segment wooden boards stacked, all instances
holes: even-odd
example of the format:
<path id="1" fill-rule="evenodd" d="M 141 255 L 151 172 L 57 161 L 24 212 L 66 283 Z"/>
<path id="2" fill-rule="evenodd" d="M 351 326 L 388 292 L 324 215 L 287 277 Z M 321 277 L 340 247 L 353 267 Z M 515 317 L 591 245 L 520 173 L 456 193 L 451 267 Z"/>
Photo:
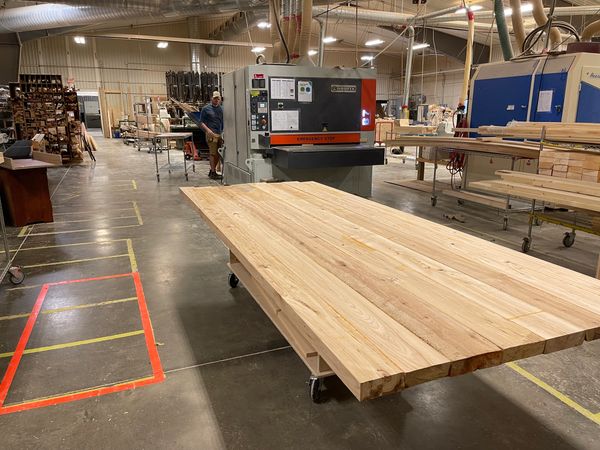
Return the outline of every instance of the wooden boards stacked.
<path id="1" fill-rule="evenodd" d="M 596 183 L 600 181 L 600 153 L 590 152 L 558 151 L 554 150 L 544 150 L 540 153 L 539 170 L 540 175 L 545 175 L 570 179 L 587 181 Z"/>
<path id="2" fill-rule="evenodd" d="M 495 173 L 500 176 L 502 180 L 494 180 L 474 182 L 469 184 L 473 188 L 496 193 L 500 193 L 527 199 L 533 199 L 581 210 L 600 212 L 600 184 L 592 182 L 557 178 L 553 176 L 549 176 L 499 170 Z"/>
<path id="3" fill-rule="evenodd" d="M 483 126 L 478 128 L 477 132 L 482 135 L 486 135 L 532 139 L 540 139 L 542 134 L 543 127 L 546 128 L 545 140 L 559 142 L 600 144 L 600 124 L 592 123 L 530 122 L 511 122 L 508 126 L 504 127 L 496 126 Z"/>
<path id="4" fill-rule="evenodd" d="M 392 141 L 388 141 L 389 144 L 404 146 L 426 146 L 439 147 L 454 150 L 460 150 L 491 154 L 512 156 L 521 158 L 536 159 L 539 157 L 539 150 L 535 145 L 511 141 L 493 140 L 484 140 L 469 138 L 443 137 L 431 136 L 398 136 Z"/>
<path id="5" fill-rule="evenodd" d="M 232 256 L 231 267 L 314 373 L 336 373 L 358 400 L 374 398 L 440 377 L 462 374 L 521 358 L 571 347 L 600 337 L 600 281 L 358 197 L 312 182 L 292 182 L 182 189 L 230 250 Z M 321 360 L 322 368 L 312 366 L 308 356 Z"/>

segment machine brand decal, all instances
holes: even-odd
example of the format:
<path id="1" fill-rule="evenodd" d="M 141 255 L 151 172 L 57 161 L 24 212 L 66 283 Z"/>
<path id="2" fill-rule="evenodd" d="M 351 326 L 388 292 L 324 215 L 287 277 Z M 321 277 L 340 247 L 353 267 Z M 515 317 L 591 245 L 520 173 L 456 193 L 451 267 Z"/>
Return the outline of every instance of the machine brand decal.
<path id="1" fill-rule="evenodd" d="M 334 93 L 356 93 L 358 88 L 354 85 L 344 85 L 334 84 L 332 85 L 331 86 L 331 92 Z"/>

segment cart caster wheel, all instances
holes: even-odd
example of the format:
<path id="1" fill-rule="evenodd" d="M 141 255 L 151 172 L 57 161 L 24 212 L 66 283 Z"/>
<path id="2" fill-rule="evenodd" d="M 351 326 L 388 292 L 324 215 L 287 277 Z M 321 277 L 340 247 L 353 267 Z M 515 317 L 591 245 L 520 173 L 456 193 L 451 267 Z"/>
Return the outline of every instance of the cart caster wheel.
<path id="1" fill-rule="evenodd" d="M 432 197 L 431 200 L 431 204 L 434 208 L 436 206 L 437 202 L 437 197 Z"/>
<path id="2" fill-rule="evenodd" d="M 239 279 L 234 273 L 230 273 L 228 277 L 228 283 L 231 288 L 235 288 L 237 287 L 239 283 Z"/>
<path id="3" fill-rule="evenodd" d="M 311 376 L 308 381 L 309 387 L 309 394 L 311 398 L 311 400 L 315 403 L 320 403 L 321 401 L 321 379 L 318 378 L 314 376 Z"/>
<path id="4" fill-rule="evenodd" d="M 10 275 L 10 282 L 15 285 L 19 285 L 23 282 L 25 278 L 25 274 L 20 266 L 14 266 L 16 267 L 12 267 L 9 271 Z"/>
<path id="5" fill-rule="evenodd" d="M 505 232 L 508 228 L 508 218 L 503 218 L 503 229 Z"/>
<path id="6" fill-rule="evenodd" d="M 187 155 L 186 153 L 185 158 L 185 160 L 189 160 L 187 161 L 191 160 L 191 155 Z"/>
<path id="7" fill-rule="evenodd" d="M 531 247 L 531 241 L 528 237 L 524 237 L 523 240 L 521 248 L 523 253 L 528 253 Z"/>
<path id="8" fill-rule="evenodd" d="M 543 222 L 543 221 L 538 218 L 535 218 L 534 223 L 535 226 L 541 226 Z"/>
<path id="9" fill-rule="evenodd" d="M 463 206 L 464 204 L 464 200 L 462 199 L 457 199 L 457 203 L 459 206 Z"/>
<path id="10" fill-rule="evenodd" d="M 157 180 L 159 183 L 160 179 L 160 177 L 158 174 L 157 176 Z"/>
<path id="11" fill-rule="evenodd" d="M 562 242 L 564 246 L 568 248 L 572 246 L 574 244 L 575 240 L 575 232 L 566 232 L 564 235 L 563 240 Z"/>
<path id="12" fill-rule="evenodd" d="M 185 177 L 186 181 L 189 181 L 188 175 L 186 173 Z"/>

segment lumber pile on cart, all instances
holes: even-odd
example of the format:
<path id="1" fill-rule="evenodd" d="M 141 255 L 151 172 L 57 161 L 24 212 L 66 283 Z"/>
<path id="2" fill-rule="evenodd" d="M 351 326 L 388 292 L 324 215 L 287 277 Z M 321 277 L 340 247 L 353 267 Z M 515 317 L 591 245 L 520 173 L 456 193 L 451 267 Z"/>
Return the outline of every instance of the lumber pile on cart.
<path id="1" fill-rule="evenodd" d="M 600 183 L 558 178 L 554 176 L 538 175 L 504 170 L 500 170 L 495 173 L 500 176 L 501 180 L 492 180 L 473 182 L 469 185 L 473 188 L 491 192 L 505 194 L 526 199 L 538 200 L 575 209 L 589 211 L 600 212 Z"/>
<path id="2" fill-rule="evenodd" d="M 515 121 L 504 127 L 500 126 L 482 126 L 477 129 L 478 134 L 516 138 L 531 139 L 537 140 L 541 138 L 544 127 L 545 129 L 545 139 L 549 141 L 583 143 L 596 144 L 600 142 L 600 124 L 592 123 L 573 123 L 551 122 L 517 122 Z"/>
<path id="3" fill-rule="evenodd" d="M 374 398 L 441 377 L 463 374 L 509 361 L 576 346 L 587 340 L 600 338 L 600 281 L 595 279 L 382 205 L 312 182 L 267 183 L 223 187 L 181 188 L 231 252 L 231 268 L 314 374 L 320 376 L 336 374 L 359 400 Z"/>
<path id="4" fill-rule="evenodd" d="M 600 181 L 600 153 L 581 151 L 561 151 L 551 149 L 540 152 L 539 169 L 539 174 L 563 178 L 593 182 L 596 183 Z"/>
<path id="5" fill-rule="evenodd" d="M 387 142 L 391 144 L 403 146 L 430 147 L 435 147 L 461 151 L 473 151 L 473 152 L 512 156 L 521 158 L 536 159 L 539 157 L 539 146 L 533 143 L 509 141 L 498 139 L 472 138 L 449 137 L 427 136 L 398 136 L 392 141 Z"/>

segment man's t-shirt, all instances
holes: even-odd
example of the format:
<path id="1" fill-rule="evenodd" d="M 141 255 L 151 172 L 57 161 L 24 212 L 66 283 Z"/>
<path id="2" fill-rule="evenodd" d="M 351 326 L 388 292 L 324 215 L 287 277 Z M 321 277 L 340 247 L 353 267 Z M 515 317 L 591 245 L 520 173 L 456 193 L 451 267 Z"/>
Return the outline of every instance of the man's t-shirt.
<path id="1" fill-rule="evenodd" d="M 201 122 L 205 124 L 210 130 L 217 134 L 222 134 L 223 130 L 223 109 L 221 105 L 215 106 L 210 104 L 202 107 L 200 118 Z"/>

